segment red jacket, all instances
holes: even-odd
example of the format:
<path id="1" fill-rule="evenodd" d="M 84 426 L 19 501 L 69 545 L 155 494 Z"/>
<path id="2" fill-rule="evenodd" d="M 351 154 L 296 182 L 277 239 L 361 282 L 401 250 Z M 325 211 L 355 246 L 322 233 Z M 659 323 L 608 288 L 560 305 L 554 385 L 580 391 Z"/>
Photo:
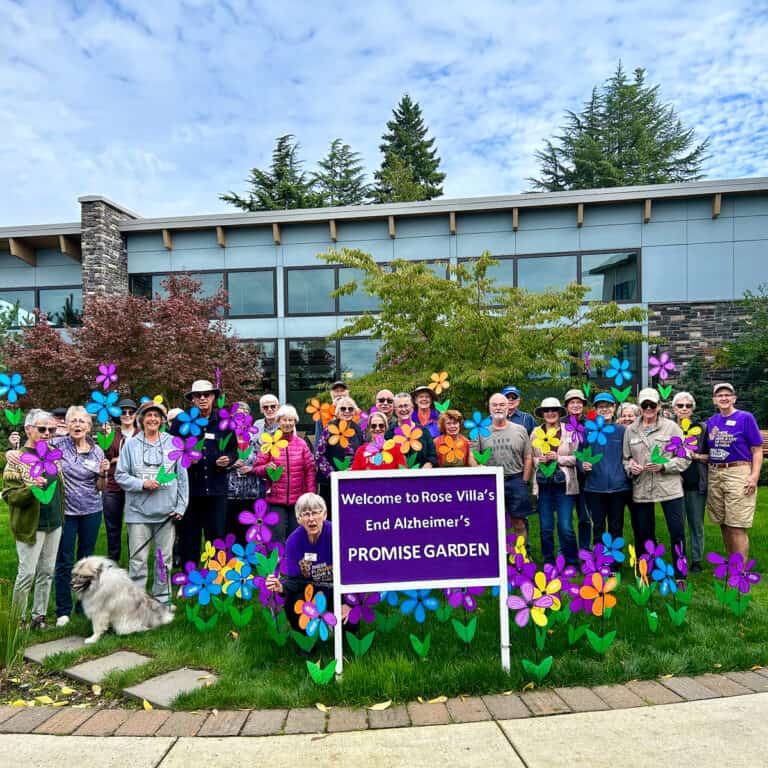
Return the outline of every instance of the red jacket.
<path id="1" fill-rule="evenodd" d="M 291 437 L 285 437 L 288 441 L 288 447 L 279 449 L 279 456 L 275 459 L 271 453 L 259 452 L 253 470 L 256 475 L 266 479 L 267 488 L 265 500 L 269 503 L 288 505 L 294 504 L 301 495 L 308 492 L 316 493 L 316 470 L 314 460 L 308 445 L 304 440 L 292 433 Z M 271 480 L 267 473 L 267 465 L 270 461 L 279 467 L 284 467 L 282 474 L 276 481 Z"/>

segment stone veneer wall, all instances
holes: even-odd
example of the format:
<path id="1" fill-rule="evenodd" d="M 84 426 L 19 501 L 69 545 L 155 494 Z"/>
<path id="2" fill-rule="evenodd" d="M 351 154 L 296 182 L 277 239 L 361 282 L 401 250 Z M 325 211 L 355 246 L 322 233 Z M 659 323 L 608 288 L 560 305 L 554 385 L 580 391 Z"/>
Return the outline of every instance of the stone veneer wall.
<path id="1" fill-rule="evenodd" d="M 85 306 L 91 297 L 99 295 L 127 294 L 129 289 L 126 242 L 119 229 L 119 223 L 134 216 L 102 199 L 81 200 L 81 240 L 83 291 L 83 301 Z"/>

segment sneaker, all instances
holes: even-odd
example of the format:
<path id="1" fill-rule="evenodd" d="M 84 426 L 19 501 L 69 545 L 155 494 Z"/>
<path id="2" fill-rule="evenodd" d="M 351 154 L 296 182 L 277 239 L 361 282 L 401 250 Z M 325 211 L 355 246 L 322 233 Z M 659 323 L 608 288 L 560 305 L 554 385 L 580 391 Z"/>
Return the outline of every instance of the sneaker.
<path id="1" fill-rule="evenodd" d="M 692 563 L 691 570 L 694 573 L 701 573 L 702 571 L 702 566 L 700 562 L 697 561 Z"/>
<path id="2" fill-rule="evenodd" d="M 64 615 L 58 617 L 56 621 L 56 627 L 63 627 L 67 626 L 70 620 L 70 616 Z"/>
<path id="3" fill-rule="evenodd" d="M 45 630 L 47 627 L 45 620 L 45 616 L 37 616 L 32 619 L 30 627 L 33 630 Z"/>

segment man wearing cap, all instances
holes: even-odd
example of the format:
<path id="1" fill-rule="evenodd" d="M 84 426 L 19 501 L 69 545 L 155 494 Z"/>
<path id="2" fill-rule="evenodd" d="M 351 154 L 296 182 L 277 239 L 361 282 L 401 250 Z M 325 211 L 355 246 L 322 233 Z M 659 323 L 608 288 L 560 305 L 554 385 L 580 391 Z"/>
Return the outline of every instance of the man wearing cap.
<path id="1" fill-rule="evenodd" d="M 128 531 L 129 563 L 129 577 L 142 589 L 146 589 L 148 555 L 159 551 L 162 556 L 162 564 L 156 556 L 152 592 L 161 603 L 170 600 L 170 568 L 175 534 L 172 520 L 179 520 L 183 517 L 188 501 L 188 472 L 178 459 L 170 458 L 177 450 L 170 435 L 159 430 L 167 418 L 165 406 L 148 400 L 135 413 L 140 432 L 122 445 L 114 478 L 125 493 L 125 514 Z"/>
<path id="2" fill-rule="evenodd" d="M 578 519 L 577 532 L 578 545 L 579 549 L 591 549 L 593 533 L 593 522 L 591 513 L 584 494 L 581 490 L 577 495 L 573 497 Z M 565 392 L 564 403 L 566 411 L 566 424 L 572 416 L 580 425 L 584 426 L 584 406 L 588 403 L 581 389 L 573 388 Z M 583 489 L 586 479 L 579 466 L 578 479 L 579 488 Z"/>
<path id="3" fill-rule="evenodd" d="M 736 396 L 735 389 L 731 383 L 723 382 L 715 385 L 713 389 L 713 402 L 719 412 L 709 418 L 707 422 L 707 439 L 709 459 L 709 467 L 707 504 L 711 521 L 720 525 L 724 544 L 728 555 L 738 552 L 747 560 L 749 553 L 749 542 L 748 531 L 752 526 L 756 503 L 757 485 L 763 460 L 762 439 L 756 420 L 752 414 L 735 408 Z"/>
<path id="4" fill-rule="evenodd" d="M 512 385 L 508 385 L 503 388 L 501 392 L 505 397 L 507 401 L 507 420 L 512 423 L 517 424 L 525 428 L 529 437 L 535 426 L 535 419 L 530 413 L 519 410 L 521 398 L 521 393 L 518 387 Z"/>
<path id="5" fill-rule="evenodd" d="M 435 394 L 428 386 L 417 386 L 411 394 L 412 399 L 416 406 L 411 417 L 413 421 L 425 431 L 429 431 L 430 435 L 434 438 L 440 434 L 439 425 L 439 417 L 440 415 L 434 407 Z"/>
<path id="6" fill-rule="evenodd" d="M 112 420 L 116 422 L 115 431 L 115 436 L 111 445 L 105 452 L 105 458 L 111 463 L 108 471 L 106 488 L 102 495 L 104 520 L 107 539 L 107 552 L 109 558 L 119 563 L 121 554 L 121 542 L 125 500 L 125 493 L 115 479 L 115 471 L 123 444 L 135 434 L 135 417 L 137 406 L 133 399 L 125 398 L 116 403 L 121 412 L 120 416 Z"/>
<path id="7" fill-rule="evenodd" d="M 227 498 L 227 468 L 237 460 L 237 439 L 233 430 L 221 430 L 214 403 L 221 391 L 209 380 L 196 380 L 185 398 L 200 410 L 200 417 L 208 420 L 197 437 L 198 442 L 202 441 L 202 458 L 193 462 L 188 471 L 189 479 L 189 503 L 187 511 L 179 525 L 179 554 L 183 562 L 192 561 L 197 563 L 200 553 L 202 531 L 208 541 L 225 538 L 226 532 Z M 171 427 L 171 433 L 188 441 L 191 434 L 181 436 L 181 430 L 186 423 L 176 418 Z"/>

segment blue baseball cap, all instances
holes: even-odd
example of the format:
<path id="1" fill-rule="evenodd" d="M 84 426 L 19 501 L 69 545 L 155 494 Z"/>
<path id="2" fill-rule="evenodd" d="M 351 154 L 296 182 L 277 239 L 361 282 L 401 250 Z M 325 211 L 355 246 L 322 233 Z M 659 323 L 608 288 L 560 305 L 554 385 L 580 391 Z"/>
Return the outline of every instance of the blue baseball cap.
<path id="1" fill-rule="evenodd" d="M 516 386 L 508 385 L 502 389 L 501 393 L 505 396 L 513 395 L 518 398 L 521 396 L 521 392 Z"/>
<path id="2" fill-rule="evenodd" d="M 596 395 L 593 399 L 593 404 L 597 404 L 601 402 L 606 402 L 612 404 L 616 404 L 616 401 L 613 395 L 609 393 L 601 393 Z"/>

